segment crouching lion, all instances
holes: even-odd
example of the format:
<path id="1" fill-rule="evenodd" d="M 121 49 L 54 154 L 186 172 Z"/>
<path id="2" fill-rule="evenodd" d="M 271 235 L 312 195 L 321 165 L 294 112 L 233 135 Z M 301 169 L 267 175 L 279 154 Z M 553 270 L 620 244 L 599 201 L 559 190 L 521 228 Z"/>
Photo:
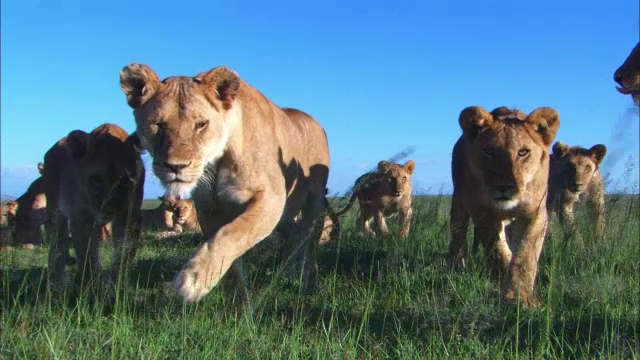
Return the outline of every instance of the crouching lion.
<path id="1" fill-rule="evenodd" d="M 175 219 L 174 223 L 173 230 L 179 233 L 185 232 L 194 232 L 198 233 L 202 231 L 198 220 L 197 213 L 193 199 L 183 199 L 179 197 L 169 196 L 167 197 L 168 205 L 173 211 L 173 215 Z"/>
<path id="2" fill-rule="evenodd" d="M 168 230 L 174 229 L 174 213 L 175 211 L 173 202 L 168 199 L 164 196 L 160 196 L 159 199 L 162 202 L 155 208 L 141 210 L 142 222 L 142 230 L 145 231 Z"/>
<path id="3" fill-rule="evenodd" d="M 174 279 L 173 286 L 186 302 L 196 302 L 211 291 L 228 271 L 231 288 L 227 288 L 229 295 L 239 295 L 244 305 L 249 299 L 240 257 L 277 228 L 299 245 L 298 259 L 303 263 L 302 283 L 304 292 L 312 292 L 318 289 L 318 272 L 315 253 L 322 226 L 312 226 L 323 210 L 323 198 L 329 171 L 329 155 L 327 138 L 323 128 L 311 116 L 294 109 L 284 110 L 274 104 L 255 88 L 245 82 L 233 71 L 225 67 L 217 67 L 194 76 L 172 76 L 161 81 L 156 73 L 146 65 L 131 63 L 120 72 L 121 87 L 133 111 L 140 141 L 153 158 L 153 170 L 170 195 L 179 196 L 191 193 L 206 242 L 199 248 Z M 296 226 L 294 218 L 302 209 L 302 221 Z"/>
<path id="4" fill-rule="evenodd" d="M 115 248 L 114 270 L 131 264 L 135 254 L 140 233 L 141 207 L 145 174 L 140 154 L 140 147 L 137 136 L 129 136 L 125 130 L 114 124 L 103 124 L 89 133 L 79 130 L 74 130 L 52 147 L 45 155 L 43 174 L 43 179 L 47 201 L 47 217 L 46 228 L 52 243 L 49 254 L 49 281 L 51 285 L 59 284 L 64 274 L 65 258 L 68 252 L 69 232 L 73 243 L 79 267 L 76 280 L 86 285 L 100 273 L 99 241 L 104 235 L 110 222 Z"/>
<path id="5" fill-rule="evenodd" d="M 507 300 L 519 299 L 524 305 L 535 306 L 534 285 L 539 258 L 547 230 L 547 214 L 546 203 L 549 168 L 549 148 L 560 125 L 559 115 L 554 109 L 543 107 L 536 109 L 527 116 L 520 111 L 499 107 L 490 113 L 481 107 L 473 106 L 464 109 L 459 116 L 459 123 L 463 133 L 453 148 L 452 161 L 452 177 L 454 188 L 450 216 L 451 239 L 448 258 L 451 266 L 465 266 L 465 241 L 469 218 L 473 220 L 475 237 L 484 245 L 486 263 L 494 278 L 501 278 L 506 271 L 500 294 Z M 506 238 L 504 226 L 510 223 L 510 243 L 520 243 L 520 252 L 513 255 Z"/>
<path id="6" fill-rule="evenodd" d="M 584 201 L 589 215 L 589 223 L 592 227 L 592 234 L 595 240 L 602 240 L 604 236 L 604 181 L 599 169 L 600 165 L 606 154 L 607 149 L 605 145 L 597 144 L 588 149 L 578 146 L 572 147 L 557 141 L 552 148 L 553 152 L 550 162 L 549 191 L 547 206 L 549 212 L 558 214 L 566 236 L 568 237 L 576 234 L 577 228 L 574 217 L 574 208 L 577 203 Z"/>
<path id="7" fill-rule="evenodd" d="M 409 160 L 403 165 L 382 161 L 378 163 L 377 171 L 364 174 L 355 181 L 353 192 L 348 204 L 335 215 L 339 216 L 347 212 L 353 205 L 357 197 L 359 202 L 360 210 L 359 225 L 365 233 L 375 236 L 376 232 L 371 229 L 370 222 L 374 217 L 382 234 L 386 235 L 390 234 L 384 218 L 399 212 L 400 237 L 406 237 L 409 233 L 412 210 L 411 204 L 412 196 L 412 189 L 411 176 L 415 168 L 415 161 Z"/>

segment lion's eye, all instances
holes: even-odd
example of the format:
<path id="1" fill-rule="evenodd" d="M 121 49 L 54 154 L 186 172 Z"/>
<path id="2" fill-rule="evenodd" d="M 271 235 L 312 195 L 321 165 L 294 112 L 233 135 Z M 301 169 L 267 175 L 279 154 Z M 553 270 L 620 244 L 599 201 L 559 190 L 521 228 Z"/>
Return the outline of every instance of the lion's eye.
<path id="1" fill-rule="evenodd" d="M 195 123 L 195 129 L 198 130 L 203 130 L 208 125 L 209 121 L 207 120 L 200 120 Z"/>
<path id="2" fill-rule="evenodd" d="M 494 155 L 494 149 L 492 148 L 485 148 L 483 151 L 485 155 L 489 157 L 493 157 Z"/>
<path id="3" fill-rule="evenodd" d="M 405 177 L 403 177 L 402 180 L 403 183 L 407 181 L 407 178 Z"/>
<path id="4" fill-rule="evenodd" d="M 530 150 L 528 149 L 520 149 L 518 152 L 518 156 L 523 157 L 524 157 L 530 154 Z"/>
<path id="5" fill-rule="evenodd" d="M 586 165 L 585 168 L 585 172 L 587 172 L 591 171 L 592 168 L 591 165 Z"/>
<path id="6" fill-rule="evenodd" d="M 393 179 L 392 178 L 388 178 L 387 181 L 390 183 L 392 183 Z"/>

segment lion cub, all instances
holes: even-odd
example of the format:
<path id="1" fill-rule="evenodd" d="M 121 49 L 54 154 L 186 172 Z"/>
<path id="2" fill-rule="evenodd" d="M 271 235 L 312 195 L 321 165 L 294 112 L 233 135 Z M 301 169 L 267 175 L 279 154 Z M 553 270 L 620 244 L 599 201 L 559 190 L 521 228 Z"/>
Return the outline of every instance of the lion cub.
<path id="1" fill-rule="evenodd" d="M 168 196 L 167 199 L 169 207 L 173 209 L 173 215 L 175 219 L 173 230 L 179 233 L 186 231 L 200 233 L 201 229 L 198 219 L 194 201 L 191 199 L 183 199 L 179 197 Z"/>
<path id="2" fill-rule="evenodd" d="M 601 240 L 604 236 L 604 182 L 599 167 L 606 154 L 607 149 L 605 145 L 597 144 L 588 149 L 578 146 L 571 147 L 560 142 L 556 142 L 553 147 L 553 153 L 550 160 L 549 191 L 547 205 L 548 211 L 558 214 L 566 236 L 574 235 L 577 229 L 574 217 L 574 208 L 576 204 L 584 200 L 586 204 L 593 235 L 596 240 Z"/>
<path id="3" fill-rule="evenodd" d="M 450 265 L 465 267 L 466 234 L 470 217 L 473 221 L 475 237 L 484 245 L 486 263 L 493 276 L 499 278 L 506 272 L 501 293 L 506 300 L 519 299 L 523 304 L 535 306 L 534 285 L 539 259 L 547 229 L 547 208 L 539 205 L 546 203 L 549 168 L 549 147 L 554 139 L 560 123 L 559 115 L 553 108 L 541 107 L 527 115 L 517 110 L 500 107 L 490 113 L 478 106 L 466 107 L 460 114 L 458 121 L 463 133 L 453 148 L 452 161 L 452 177 L 454 188 L 450 216 L 451 239 L 448 258 Z M 510 241 L 521 244 L 519 253 L 513 255 L 506 238 L 504 227 L 510 223 Z"/>
<path id="4" fill-rule="evenodd" d="M 339 216 L 347 212 L 353 205 L 357 196 L 360 207 L 359 225 L 365 233 L 376 236 L 370 225 L 371 220 L 375 218 L 381 232 L 385 235 L 390 234 L 384 218 L 399 212 L 400 235 L 405 238 L 409 232 L 412 210 L 411 206 L 412 194 L 411 176 L 415 168 L 415 161 L 409 160 L 403 165 L 383 161 L 379 161 L 377 171 L 364 174 L 355 181 L 353 193 L 347 206 L 335 215 Z"/>
<path id="5" fill-rule="evenodd" d="M 170 201 L 166 197 L 162 196 L 158 199 L 162 201 L 156 208 L 150 209 L 145 209 L 141 210 L 142 222 L 142 231 L 171 230 L 174 226 L 174 210 Z"/>

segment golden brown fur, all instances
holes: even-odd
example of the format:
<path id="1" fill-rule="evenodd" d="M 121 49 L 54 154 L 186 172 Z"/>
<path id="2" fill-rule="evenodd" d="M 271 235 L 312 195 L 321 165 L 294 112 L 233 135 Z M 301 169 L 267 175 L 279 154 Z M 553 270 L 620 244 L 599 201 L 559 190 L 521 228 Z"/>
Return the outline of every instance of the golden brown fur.
<path id="1" fill-rule="evenodd" d="M 120 74 L 121 86 L 134 113 L 139 139 L 153 158 L 153 171 L 171 195 L 185 195 L 192 190 L 200 224 L 207 242 L 200 247 L 175 278 L 173 285 L 187 302 L 197 301 L 213 289 L 229 269 L 230 295 L 240 295 L 243 300 L 249 300 L 240 257 L 277 228 L 300 244 L 298 260 L 303 264 L 303 288 L 305 292 L 316 291 L 318 284 L 315 251 L 320 232 L 309 235 L 311 225 L 320 214 L 329 170 L 329 153 L 325 131 L 313 118 L 298 110 L 279 108 L 227 67 L 217 67 L 194 76 L 175 76 L 161 80 L 148 66 L 134 63 L 125 67 Z M 299 227 L 295 225 L 294 218 L 302 208 L 303 220 Z"/>
<path id="2" fill-rule="evenodd" d="M 464 132 L 453 148 L 452 163 L 452 176 L 454 188 L 451 209 L 451 240 L 448 258 L 452 266 L 465 266 L 465 240 L 469 219 L 473 220 L 475 235 L 484 246 L 487 265 L 498 279 L 506 271 L 501 293 L 506 300 L 518 299 L 527 305 L 535 305 L 534 284 L 537 271 L 537 264 L 547 229 L 547 215 L 546 202 L 549 165 L 549 148 L 560 125 L 558 113 L 554 109 L 544 107 L 536 109 L 527 116 L 522 112 L 501 107 L 490 113 L 481 107 L 474 106 L 463 109 L 459 117 L 459 124 Z M 521 244 L 519 253 L 513 255 L 506 238 L 504 226 L 510 223 L 510 239 L 511 244 Z"/>
<path id="3" fill-rule="evenodd" d="M 30 248 L 41 245 L 43 233 L 42 228 L 46 219 L 46 208 L 47 204 L 42 177 L 39 177 L 31 183 L 27 190 L 16 201 L 18 205 L 15 217 L 15 221 L 14 238 L 15 242 L 25 248 Z"/>
<path id="4" fill-rule="evenodd" d="M 556 142 L 553 147 L 553 152 L 550 163 L 549 190 L 547 205 L 549 211 L 558 214 L 565 231 L 565 236 L 575 235 L 577 230 L 574 218 L 574 208 L 577 203 L 585 202 L 589 213 L 589 223 L 593 226 L 592 234 L 596 240 L 602 240 L 604 236 L 604 182 L 599 167 L 606 154 L 607 149 L 605 145 L 597 144 L 588 149 L 577 146 L 570 147 L 560 142 Z"/>
<path id="5" fill-rule="evenodd" d="M 99 248 L 99 239 L 103 237 L 111 222 L 115 247 L 115 269 L 128 265 L 134 258 L 140 232 L 140 208 L 142 200 L 144 173 L 137 137 L 128 135 L 122 128 L 112 124 L 103 124 L 88 134 L 80 130 L 73 130 L 67 137 L 62 139 L 45 154 L 43 173 L 43 179 L 47 201 L 47 231 L 52 242 L 49 254 L 49 277 L 51 284 L 59 284 L 64 274 L 65 256 L 68 252 L 69 231 L 73 242 L 80 269 L 75 279 L 85 282 L 93 280 L 100 271 Z"/>
<path id="6" fill-rule="evenodd" d="M 359 225 L 365 233 L 375 236 L 377 234 L 371 228 L 370 224 L 371 220 L 375 219 L 382 234 L 388 235 L 389 231 L 384 218 L 398 212 L 398 217 L 401 237 L 406 237 L 409 233 L 412 210 L 411 204 L 412 196 L 412 187 L 411 176 L 415 168 L 415 161 L 409 160 L 403 165 L 383 161 L 379 161 L 377 171 L 362 175 L 355 182 L 353 193 L 347 206 L 336 214 L 339 216 L 345 213 L 350 209 L 357 198 L 359 203 L 360 209 Z"/>
<path id="7" fill-rule="evenodd" d="M 198 233 L 201 232 L 201 228 L 198 219 L 194 201 L 191 199 L 184 199 L 172 197 L 168 197 L 169 205 L 173 210 L 173 215 L 175 219 L 175 223 L 174 230 L 180 233 L 185 231 Z"/>
<path id="8" fill-rule="evenodd" d="M 627 95 L 627 94 L 631 95 L 636 105 L 640 105 L 640 42 L 638 42 L 622 65 L 614 72 L 614 81 L 620 85 L 617 89 L 620 93 Z"/>
<path id="9" fill-rule="evenodd" d="M 1 217 L 0 226 L 0 249 L 9 248 L 13 243 L 13 231 L 15 227 L 15 218 L 17 210 L 18 205 L 16 201 L 12 200 L 7 200 L 4 204 L 0 205 L 0 213 Z"/>
<path id="10" fill-rule="evenodd" d="M 142 230 L 147 231 L 170 230 L 174 229 L 174 206 L 166 197 L 162 196 L 158 198 L 162 201 L 156 208 L 147 210 L 147 209 L 141 210 L 142 222 Z"/>

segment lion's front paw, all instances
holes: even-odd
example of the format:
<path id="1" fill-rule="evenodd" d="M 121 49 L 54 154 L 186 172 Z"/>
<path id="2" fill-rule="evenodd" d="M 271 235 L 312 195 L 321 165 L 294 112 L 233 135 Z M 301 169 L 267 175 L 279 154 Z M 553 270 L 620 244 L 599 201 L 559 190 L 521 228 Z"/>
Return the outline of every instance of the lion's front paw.
<path id="1" fill-rule="evenodd" d="M 212 282 L 207 282 L 208 273 L 205 266 L 199 266 L 195 261 L 190 260 L 176 276 L 172 283 L 172 286 L 183 299 L 188 303 L 193 303 L 198 301 L 208 293 L 216 285 Z"/>
<path id="2" fill-rule="evenodd" d="M 513 289 L 509 289 L 503 292 L 503 298 L 509 302 L 514 303 L 519 301 L 522 306 L 529 308 L 538 308 L 541 304 L 539 300 L 531 293 L 524 291 L 517 292 L 517 290 Z"/>

